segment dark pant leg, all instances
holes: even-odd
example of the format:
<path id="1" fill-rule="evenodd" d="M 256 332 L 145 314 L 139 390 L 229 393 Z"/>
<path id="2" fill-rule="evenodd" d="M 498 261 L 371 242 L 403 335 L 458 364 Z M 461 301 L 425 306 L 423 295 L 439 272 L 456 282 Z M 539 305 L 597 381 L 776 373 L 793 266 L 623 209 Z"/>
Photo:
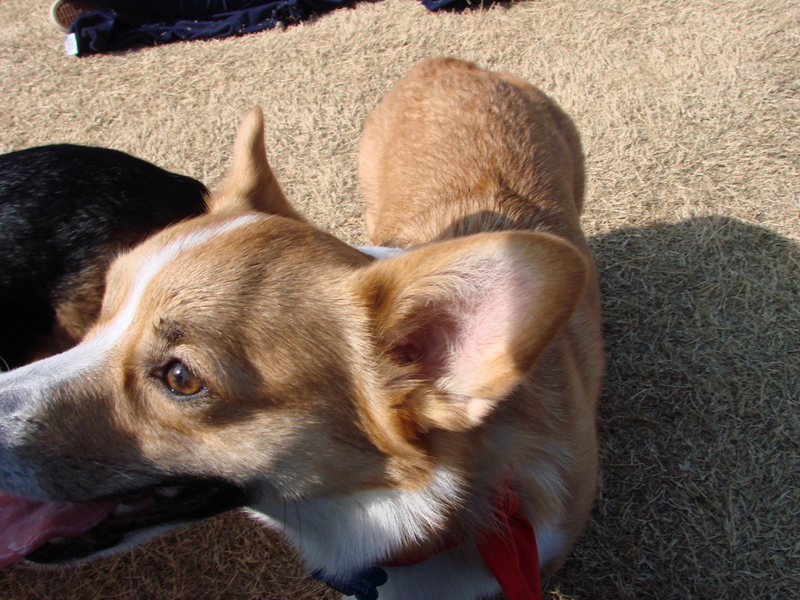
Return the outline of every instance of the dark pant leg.
<path id="1" fill-rule="evenodd" d="M 200 19 L 214 15 L 245 9 L 269 3 L 270 0 L 135 0 L 87 0 L 92 4 L 102 8 L 108 8 L 123 13 L 131 14 L 143 17 L 150 17 L 179 20 L 184 19 Z"/>

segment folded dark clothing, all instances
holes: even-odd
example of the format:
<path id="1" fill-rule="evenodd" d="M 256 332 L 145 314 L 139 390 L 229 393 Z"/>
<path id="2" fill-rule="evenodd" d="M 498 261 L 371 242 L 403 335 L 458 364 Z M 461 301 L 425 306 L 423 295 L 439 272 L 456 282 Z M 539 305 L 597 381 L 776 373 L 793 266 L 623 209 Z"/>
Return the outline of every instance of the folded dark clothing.
<path id="1" fill-rule="evenodd" d="M 268 0 L 87 0 L 99 9 L 110 9 L 123 14 L 133 15 L 151 20 L 195 20 L 257 7 L 266 4 Z"/>
<path id="2" fill-rule="evenodd" d="M 177 41 L 218 38 L 257 32 L 273 28 L 280 23 L 287 25 L 305 20 L 314 12 L 324 12 L 342 5 L 347 0 L 278 0 L 258 7 L 221 14 L 199 20 L 143 20 L 108 9 L 101 9 L 87 13 L 77 18 L 71 25 L 69 35 L 74 34 L 75 53 L 82 55 L 123 49 L 137 46 L 162 44 Z"/>
<path id="3" fill-rule="evenodd" d="M 483 8 L 491 6 L 494 2 L 494 0 L 421 0 L 421 3 L 427 8 L 432 11 L 443 9 L 458 11 L 470 8 Z"/>
<path id="4" fill-rule="evenodd" d="M 202 14 L 228 6 L 247 6 L 257 1 L 259 5 L 197 18 L 169 18 L 169 14 L 176 14 L 174 4 L 158 2 L 162 8 L 143 15 L 141 0 L 114 0 L 107 3 L 124 12 L 120 12 L 107 8 L 98 9 L 80 16 L 71 25 L 67 40 L 70 54 L 84 55 L 141 46 L 162 44 L 171 42 L 218 38 L 257 32 L 274 28 L 277 24 L 289 25 L 308 19 L 311 15 L 324 13 L 350 3 L 354 0 L 278 0 L 264 4 L 262 0 L 204 0 L 200 2 L 183 2 L 178 5 L 184 15 Z M 458 10 L 471 6 L 486 6 L 491 2 L 472 2 L 468 0 L 420 0 L 429 10 L 450 9 Z M 128 8 L 138 8 L 137 12 L 131 13 Z"/>

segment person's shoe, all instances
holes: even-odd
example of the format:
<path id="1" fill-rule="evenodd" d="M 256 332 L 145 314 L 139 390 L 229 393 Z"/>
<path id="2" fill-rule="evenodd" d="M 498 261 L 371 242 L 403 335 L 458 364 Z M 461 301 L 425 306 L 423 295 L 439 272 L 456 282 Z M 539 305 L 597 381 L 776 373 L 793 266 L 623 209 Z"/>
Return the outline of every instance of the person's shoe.
<path id="1" fill-rule="evenodd" d="M 75 19 L 84 14 L 97 9 L 97 6 L 78 0 L 55 0 L 50 9 L 50 17 L 53 24 L 66 33 Z"/>

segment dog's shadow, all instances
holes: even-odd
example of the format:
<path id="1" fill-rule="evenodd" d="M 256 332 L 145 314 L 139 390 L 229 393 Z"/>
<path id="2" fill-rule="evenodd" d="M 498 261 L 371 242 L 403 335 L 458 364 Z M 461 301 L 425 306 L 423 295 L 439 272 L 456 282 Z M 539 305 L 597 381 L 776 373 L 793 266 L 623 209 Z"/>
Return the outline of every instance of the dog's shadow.
<path id="1" fill-rule="evenodd" d="M 789 597 L 798 584 L 797 508 L 800 490 L 800 246 L 769 231 L 728 218 L 703 217 L 677 223 L 619 230 L 590 239 L 600 273 L 608 363 L 607 379 L 599 411 L 603 479 L 601 495 L 586 535 L 548 588 L 561 598 L 746 598 Z"/>

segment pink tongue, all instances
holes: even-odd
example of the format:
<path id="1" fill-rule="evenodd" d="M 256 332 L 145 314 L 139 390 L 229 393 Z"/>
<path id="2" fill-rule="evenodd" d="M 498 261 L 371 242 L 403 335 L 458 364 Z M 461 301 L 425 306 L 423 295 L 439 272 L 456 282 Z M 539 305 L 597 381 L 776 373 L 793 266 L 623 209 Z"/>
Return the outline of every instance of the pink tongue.
<path id="1" fill-rule="evenodd" d="M 77 504 L 61 502 L 45 502 L 27 499 L 0 492 L 0 566 L 7 566 L 17 561 L 38 548 L 52 538 L 77 536 L 86 532 L 99 523 L 111 513 L 117 503 L 113 502 Z"/>

